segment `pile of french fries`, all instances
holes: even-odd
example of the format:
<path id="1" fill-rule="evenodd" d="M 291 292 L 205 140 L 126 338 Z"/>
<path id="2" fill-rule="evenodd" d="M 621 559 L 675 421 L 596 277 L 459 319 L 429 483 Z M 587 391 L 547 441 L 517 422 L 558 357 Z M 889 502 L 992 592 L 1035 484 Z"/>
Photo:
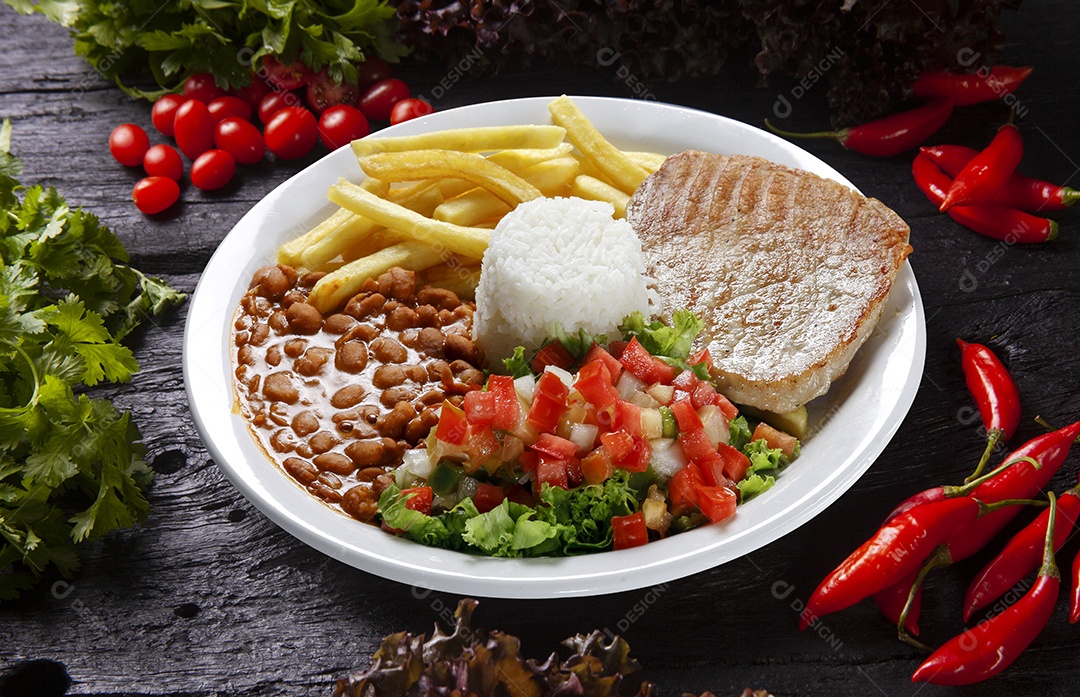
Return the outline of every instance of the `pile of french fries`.
<path id="1" fill-rule="evenodd" d="M 549 103 L 553 125 L 523 125 L 446 130 L 414 136 L 360 139 L 351 144 L 366 178 L 357 184 L 341 178 L 328 192 L 329 200 L 341 207 L 308 232 L 278 248 L 277 261 L 307 271 L 326 272 L 310 292 L 309 301 L 325 314 L 338 308 L 359 291 L 364 282 L 395 266 L 418 272 L 421 282 L 450 288 L 463 297 L 472 297 L 479 279 L 481 259 L 497 222 L 519 204 L 539 197 L 572 196 L 611 203 L 617 217 L 624 217 L 629 198 L 647 176 L 659 168 L 666 157 L 655 153 L 621 151 L 606 140 L 571 100 L 564 96 Z"/>

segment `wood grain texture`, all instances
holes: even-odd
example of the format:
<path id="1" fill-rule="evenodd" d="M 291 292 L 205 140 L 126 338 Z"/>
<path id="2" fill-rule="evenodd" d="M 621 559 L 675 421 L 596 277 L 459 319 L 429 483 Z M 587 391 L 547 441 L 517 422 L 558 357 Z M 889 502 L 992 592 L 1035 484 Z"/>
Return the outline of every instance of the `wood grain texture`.
<path id="1" fill-rule="evenodd" d="M 1015 374 L 1028 418 L 1038 413 L 1056 424 L 1080 418 L 1080 254 L 1078 213 L 1063 213 L 1060 240 L 1039 248 L 1011 248 L 966 231 L 934 210 L 910 181 L 910 156 L 876 160 L 844 151 L 833 142 L 808 141 L 804 146 L 833 165 L 865 192 L 888 203 L 912 225 L 913 267 L 926 305 L 929 338 L 923 383 L 910 414 L 877 463 L 837 502 L 798 531 L 738 561 L 654 589 L 559 601 L 483 600 L 478 621 L 522 636 L 527 654 L 544 657 L 567 635 L 603 627 L 625 635 L 662 694 L 709 690 L 735 695 L 745 686 L 766 687 L 779 696 L 910 695 L 918 691 L 909 681 L 920 655 L 902 644 L 869 603 L 829 617 L 820 633 L 796 631 L 796 608 L 828 570 L 866 537 L 900 498 L 929 486 L 960 479 L 982 451 L 953 343 L 957 336 L 990 343 Z M 135 336 L 134 349 L 143 369 L 130 384 L 100 392 L 135 414 L 158 476 L 150 492 L 151 518 L 142 528 L 108 536 L 83 550 L 83 569 L 70 585 L 51 586 L 53 577 L 17 602 L 0 605 L 0 668 L 11 670 L 30 659 L 62 662 L 73 680 L 71 695 L 327 695 L 335 675 L 367 662 L 382 636 L 397 630 L 428 631 L 435 620 L 445 621 L 458 598 L 386 581 L 328 559 L 278 529 L 239 495 L 210 460 L 191 424 L 180 367 L 184 309 Z M 227 188 L 209 195 L 186 186 L 180 208 L 161 219 L 146 219 L 129 202 L 138 174 L 111 161 L 105 143 L 112 126 L 131 121 L 150 129 L 149 111 L 94 75 L 73 53 L 64 30 L 0 6 L 0 34 L 7 40 L 0 61 L 0 111 L 14 122 L 14 149 L 24 162 L 26 178 L 56 184 L 71 202 L 95 211 L 120 235 L 138 266 L 190 292 L 218 242 L 255 201 L 314 159 L 248 168 Z M 1021 170 L 1076 185 L 1080 160 L 1079 19 L 1070 1 L 1027 2 L 1020 16 L 1009 15 L 1007 63 L 1038 68 L 1021 90 L 1027 151 Z M 924 688 L 922 695 L 1067 695 L 1080 680 L 1080 639 L 1062 604 L 1032 648 L 1002 677 L 972 690 Z M 456 82 L 437 103 L 441 109 L 493 99 L 558 93 L 627 96 L 612 67 L 569 73 L 513 74 Z M 648 87 L 657 98 L 759 124 L 794 83 L 757 89 L 749 72 L 734 70 L 720 78 Z M 923 612 L 923 639 L 938 644 L 960 630 L 959 609 L 966 584 L 991 554 L 985 553 L 931 577 Z M 1006 113 L 997 103 L 960 110 L 935 141 L 982 147 Z M 784 127 L 812 131 L 827 121 L 818 92 L 797 102 Z M 444 68 L 412 67 L 405 74 L 418 94 L 440 82 Z M 1075 454 L 1055 481 L 1059 491 L 1075 479 L 1079 458 Z M 1026 419 L 1016 441 L 1041 430 Z M 1073 539 L 1062 556 L 1070 560 L 1080 545 Z"/>

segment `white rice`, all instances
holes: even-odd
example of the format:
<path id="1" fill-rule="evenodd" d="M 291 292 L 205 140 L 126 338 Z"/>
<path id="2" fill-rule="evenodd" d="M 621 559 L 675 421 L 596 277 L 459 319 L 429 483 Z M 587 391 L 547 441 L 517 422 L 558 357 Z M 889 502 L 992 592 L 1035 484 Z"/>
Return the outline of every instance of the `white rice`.
<path id="1" fill-rule="evenodd" d="M 592 334 L 616 338 L 618 325 L 626 315 L 639 310 L 648 316 L 659 311 L 657 294 L 648 288 L 640 241 L 626 220 L 614 220 L 611 204 L 574 198 L 541 198 L 520 205 L 501 220 L 483 257 L 481 275 L 477 290 L 473 336 L 486 355 L 490 367 L 496 367 L 520 345 L 525 347 L 527 355 L 539 347 L 557 323 L 570 333 L 583 329 Z"/>

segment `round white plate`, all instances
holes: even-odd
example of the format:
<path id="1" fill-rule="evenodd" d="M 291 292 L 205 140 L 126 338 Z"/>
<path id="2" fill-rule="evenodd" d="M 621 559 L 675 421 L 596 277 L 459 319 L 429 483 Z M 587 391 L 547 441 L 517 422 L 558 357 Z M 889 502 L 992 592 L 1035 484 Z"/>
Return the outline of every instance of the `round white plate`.
<path id="1" fill-rule="evenodd" d="M 423 588 L 487 597 L 540 598 L 603 594 L 655 585 L 723 564 L 764 546 L 804 524 L 846 491 L 882 452 L 908 412 L 921 380 L 926 339 L 923 308 L 913 272 L 904 265 L 879 325 L 839 382 L 810 404 L 811 434 L 805 441 L 801 456 L 779 476 L 773 489 L 739 507 L 736 515 L 722 525 L 705 527 L 633 549 L 575 557 L 516 560 L 480 557 L 422 546 L 351 519 L 326 507 L 272 464 L 252 438 L 243 419 L 234 411 L 228 343 L 232 315 L 255 269 L 271 261 L 279 244 L 304 232 L 334 209 L 325 192 L 341 175 L 355 180 L 362 176 L 350 148 L 340 148 L 280 185 L 249 211 L 227 235 L 205 269 L 189 307 L 183 355 L 185 382 L 195 423 L 214 460 L 245 497 L 282 528 L 323 553 L 371 573 Z M 690 148 L 721 153 L 755 155 L 813 172 L 851 186 L 838 172 L 800 148 L 757 128 L 712 114 L 654 102 L 574 96 L 575 103 L 617 147 L 671 154 Z M 384 130 L 377 135 L 410 135 L 440 129 L 493 125 L 550 123 L 546 97 L 474 105 L 438 113 Z"/>

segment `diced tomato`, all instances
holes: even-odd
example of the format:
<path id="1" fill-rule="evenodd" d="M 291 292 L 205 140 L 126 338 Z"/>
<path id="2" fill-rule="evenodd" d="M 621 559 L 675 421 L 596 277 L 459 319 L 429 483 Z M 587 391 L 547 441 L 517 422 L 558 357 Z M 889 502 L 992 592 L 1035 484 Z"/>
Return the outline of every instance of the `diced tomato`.
<path id="1" fill-rule="evenodd" d="M 576 487 L 582 484 L 584 479 L 580 461 L 577 457 L 573 457 L 566 461 L 566 468 L 569 487 Z"/>
<path id="2" fill-rule="evenodd" d="M 430 515 L 433 498 L 433 491 L 431 487 L 427 486 L 403 489 L 401 493 L 405 498 L 405 502 L 406 508 L 423 513 L 426 515 Z"/>
<path id="3" fill-rule="evenodd" d="M 630 435 L 636 437 L 642 435 L 641 416 L 641 407 L 626 401 L 620 400 L 616 402 L 612 422 L 612 430 L 619 431 L 624 431 Z"/>
<path id="4" fill-rule="evenodd" d="M 543 454 L 550 455 L 553 459 L 567 460 L 575 456 L 578 446 L 570 440 L 554 435 L 547 433 L 543 433 L 533 445 L 533 449 Z"/>
<path id="5" fill-rule="evenodd" d="M 518 460 L 521 467 L 525 472 L 532 473 L 536 471 L 538 460 L 539 462 L 539 453 L 527 450 L 522 453 Z"/>
<path id="6" fill-rule="evenodd" d="M 680 428 L 680 432 L 677 440 L 689 460 L 696 462 L 706 460 L 717 452 L 708 438 L 703 429 L 684 431 Z"/>
<path id="7" fill-rule="evenodd" d="M 436 430 L 436 438 L 444 442 L 456 445 L 461 445 L 465 442 L 468 432 L 468 423 L 464 412 L 448 401 L 444 401 L 441 410 L 440 418 Z"/>
<path id="8" fill-rule="evenodd" d="M 605 447 L 601 446 L 594 450 L 582 460 L 580 466 L 584 480 L 590 484 L 600 484 L 607 480 L 612 474 L 614 470 L 612 458 L 609 452 Z"/>
<path id="9" fill-rule="evenodd" d="M 520 484 L 515 483 L 506 490 L 506 498 L 515 503 L 532 507 L 535 503 L 531 494 Z"/>
<path id="10" fill-rule="evenodd" d="M 601 361 L 607 366 L 612 384 L 616 384 L 620 376 L 622 369 L 621 363 L 600 345 L 593 343 L 583 359 L 582 362 L 582 367 L 596 361 Z"/>
<path id="11" fill-rule="evenodd" d="M 705 484 L 711 486 L 721 486 L 727 484 L 727 478 L 723 470 L 724 461 L 723 457 L 717 453 L 714 452 L 706 457 L 694 460 L 694 464 L 700 469 Z"/>
<path id="12" fill-rule="evenodd" d="M 477 484 L 477 489 L 473 497 L 473 502 L 477 509 L 481 513 L 485 513 L 500 505 L 506 497 L 506 491 L 500 486 L 481 482 Z"/>
<path id="13" fill-rule="evenodd" d="M 737 502 L 737 497 L 733 491 L 725 487 L 701 486 L 698 490 L 698 508 L 714 523 L 718 523 L 726 519 L 735 513 Z"/>
<path id="14" fill-rule="evenodd" d="M 574 386 L 589 403 L 599 408 L 606 408 L 614 405 L 619 398 L 619 392 L 613 385 L 607 364 L 602 359 L 598 359 L 593 362 L 583 365 Z"/>
<path id="15" fill-rule="evenodd" d="M 488 382 L 488 390 L 494 397 L 494 416 L 493 427 L 502 430 L 514 430 L 520 418 L 520 406 L 517 396 L 513 378 L 499 375 L 490 375 Z"/>
<path id="16" fill-rule="evenodd" d="M 729 422 L 737 417 L 739 412 L 736 406 L 725 396 L 717 392 L 714 404 L 719 408 Z"/>
<path id="17" fill-rule="evenodd" d="M 681 434 L 693 432 L 703 431 L 704 427 L 702 422 L 691 402 L 684 400 L 672 402 L 669 406 L 675 419 Z"/>
<path id="18" fill-rule="evenodd" d="M 769 448 L 778 448 L 789 458 L 793 456 L 797 443 L 797 439 L 792 436 L 773 427 L 761 421 L 755 429 L 751 440 L 756 440 L 764 438 Z"/>
<path id="19" fill-rule="evenodd" d="M 714 405 L 718 394 L 716 390 L 710 382 L 699 380 L 695 386 L 691 396 L 691 402 L 695 409 L 699 409 L 703 406 L 708 405 Z"/>
<path id="20" fill-rule="evenodd" d="M 549 371 L 543 373 L 537 382 L 535 390 L 537 394 L 542 394 L 550 397 L 558 401 L 565 406 L 565 402 L 569 394 L 569 387 L 554 373 Z"/>
<path id="21" fill-rule="evenodd" d="M 551 365 L 566 369 L 573 365 L 575 359 L 560 342 L 556 340 L 550 342 L 540 349 L 534 358 L 531 364 L 531 368 L 534 373 L 543 373 L 546 366 Z"/>
<path id="22" fill-rule="evenodd" d="M 698 489 L 704 485 L 703 475 L 698 467 L 692 463 L 690 463 L 674 475 L 669 482 L 669 495 L 672 505 L 672 515 L 679 515 L 698 506 Z"/>
<path id="23" fill-rule="evenodd" d="M 648 541 L 648 530 L 646 526 L 643 513 L 639 512 L 625 516 L 614 516 L 611 520 L 613 532 L 613 548 L 617 550 L 630 548 L 645 545 Z"/>
<path id="24" fill-rule="evenodd" d="M 684 391 L 689 393 L 693 392 L 699 380 L 695 374 L 691 371 L 682 371 L 674 378 L 671 384 L 678 390 Z"/>
<path id="25" fill-rule="evenodd" d="M 553 486 L 558 486 L 564 489 L 569 489 L 567 466 L 567 462 L 563 460 L 554 459 L 541 454 L 537 461 L 536 476 L 536 490 L 538 493 L 543 482 Z"/>
<path id="26" fill-rule="evenodd" d="M 597 409 L 589 404 L 586 408 L 585 417 L 583 423 L 596 426 L 600 433 L 610 432 L 612 427 L 612 416 L 613 408 L 601 409 Z"/>
<path id="27" fill-rule="evenodd" d="M 551 433 L 555 431 L 558 425 L 560 417 L 565 409 L 565 404 L 546 395 L 539 393 L 535 395 L 527 416 L 527 421 L 533 425 L 541 432 Z"/>
<path id="28" fill-rule="evenodd" d="M 621 359 L 622 354 L 629 342 L 619 340 L 608 342 L 607 350 L 610 355 L 617 360 Z"/>
<path id="29" fill-rule="evenodd" d="M 487 462 L 501 449 L 501 443 L 499 439 L 494 433 L 490 426 L 470 426 L 465 448 L 469 455 L 469 461 L 465 467 L 470 472 L 475 471 L 484 465 L 488 465 L 489 469 L 495 464 Z"/>
<path id="30" fill-rule="evenodd" d="M 728 478 L 737 483 L 743 479 L 747 470 L 750 466 L 750 460 L 739 450 L 725 443 L 721 443 L 718 447 L 718 454 L 723 460 L 723 472 Z"/>
<path id="31" fill-rule="evenodd" d="M 495 419 L 495 395 L 491 392 L 473 391 L 465 394 L 463 404 L 467 421 L 470 426 L 491 426 Z"/>
<path id="32" fill-rule="evenodd" d="M 692 366 L 704 363 L 710 371 L 713 369 L 714 365 L 711 355 L 708 349 L 703 349 L 703 350 L 691 356 L 687 363 Z"/>
<path id="33" fill-rule="evenodd" d="M 651 384 L 658 382 L 665 384 L 670 384 L 675 376 L 675 368 L 648 353 L 634 337 L 625 348 L 619 360 L 624 368 L 636 377 L 645 382 Z"/>
<path id="34" fill-rule="evenodd" d="M 625 457 L 615 462 L 615 465 L 630 472 L 646 472 L 653 452 L 649 441 L 642 436 L 638 435 L 633 437 L 633 447 L 630 453 Z"/>
<path id="35" fill-rule="evenodd" d="M 634 448 L 634 438 L 624 431 L 614 431 L 600 435 L 602 446 L 607 452 L 613 462 L 618 462 L 630 455 Z"/>

